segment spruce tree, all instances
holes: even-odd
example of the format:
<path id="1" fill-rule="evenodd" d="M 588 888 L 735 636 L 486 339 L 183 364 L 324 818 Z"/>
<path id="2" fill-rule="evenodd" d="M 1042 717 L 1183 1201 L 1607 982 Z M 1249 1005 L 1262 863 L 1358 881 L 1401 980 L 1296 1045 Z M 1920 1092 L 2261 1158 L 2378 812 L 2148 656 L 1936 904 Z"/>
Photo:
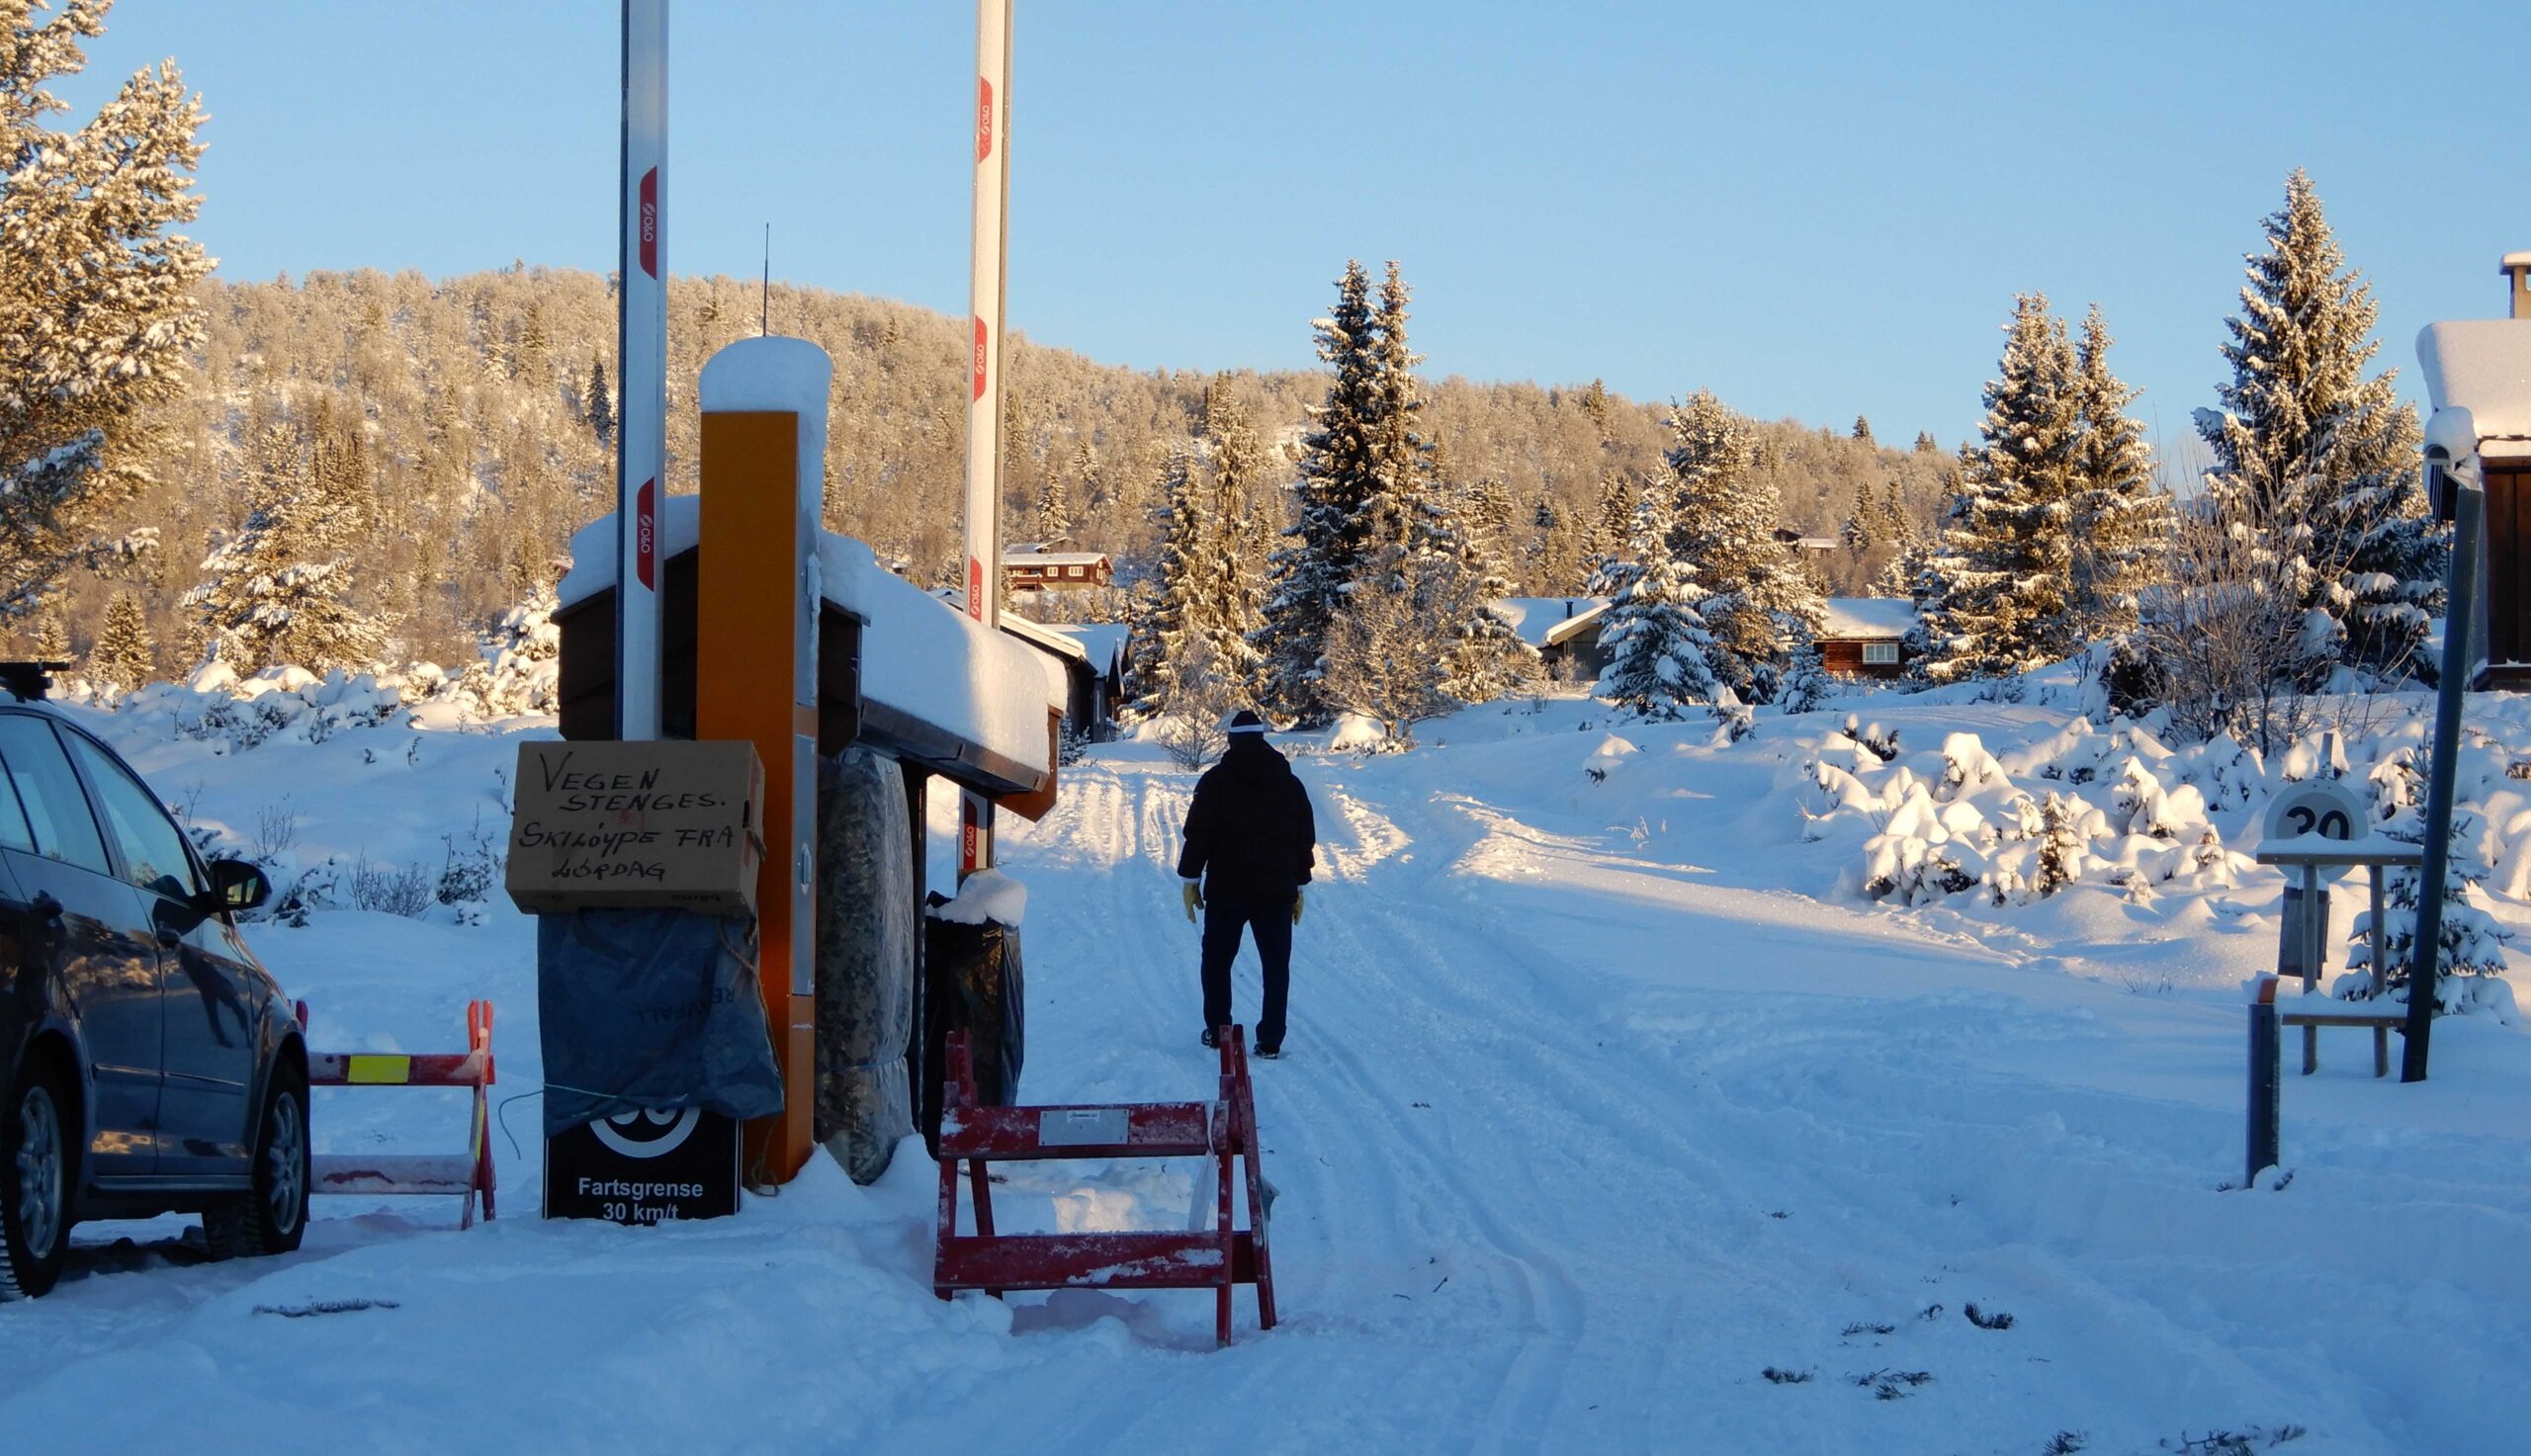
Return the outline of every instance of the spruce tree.
<path id="1" fill-rule="evenodd" d="M 615 404 L 603 357 L 592 357 L 589 378 L 585 392 L 586 417 L 597 444 L 602 450 L 613 446 L 616 424 Z"/>
<path id="2" fill-rule="evenodd" d="M 1074 529 L 1073 503 L 1064 472 L 1049 471 L 1042 481 L 1034 511 L 1034 531 L 1040 541 L 1050 546 L 1070 539 Z"/>
<path id="3" fill-rule="evenodd" d="M 1621 589 L 1636 563 L 1630 542 L 1641 485 L 1630 485 L 1621 473 L 1612 471 L 1602 475 L 1598 509 L 1584 550 L 1588 573 L 1584 586 L 1586 595 L 1613 596 Z"/>
<path id="4" fill-rule="evenodd" d="M 342 557 L 365 528 L 366 510 L 355 495 L 364 478 L 346 464 L 339 444 L 329 465 L 321 448 L 313 462 L 276 426 L 258 445 L 251 508 L 242 527 L 219 542 L 201 565 L 206 578 L 182 600 L 193 609 L 214 658 L 244 674 L 287 663 L 316 671 L 373 664 L 387 643 L 388 623 L 350 604 L 358 579 Z"/>
<path id="5" fill-rule="evenodd" d="M 1922 676 L 1935 683 L 2014 674 L 2065 656 L 2074 643 L 2076 627 L 2072 583 L 2071 497 L 2082 431 L 2074 351 L 2042 294 L 2018 297 L 1997 378 L 1987 385 L 1980 442 L 1964 458 L 1941 544 L 1927 561 L 1934 578 L 1931 600 L 1920 603 L 1927 654 L 1921 661 Z"/>
<path id="6" fill-rule="evenodd" d="M 2419 647 L 2429 618 L 2439 612 L 2448 535 L 2429 520 L 2419 478 L 2420 428 L 2413 409 L 2395 397 L 2396 370 L 2364 377 L 2378 345 L 2372 336 L 2379 312 L 2368 283 L 2346 266 L 2308 175 L 2298 168 L 2288 179 L 2285 206 L 2262 220 L 2265 247 L 2248 258 L 2239 315 L 2226 321 L 2230 338 L 2222 351 L 2233 375 L 2218 391 L 2220 410 L 2198 412 L 2197 423 L 2216 460 L 2206 483 L 2218 508 L 2245 525 L 2279 560 L 2312 624 L 2305 672 L 2314 674 L 2337 657 L 2379 670 L 2400 670 Z"/>
<path id="7" fill-rule="evenodd" d="M 1671 413 L 1672 447 L 1667 453 L 1674 517 L 1669 536 L 1670 550 L 1708 594 L 1696 605 L 1713 641 L 1712 664 L 1717 677 L 1746 703 L 1770 702 L 1790 648 L 1783 624 L 1788 617 L 1816 626 L 1824 612 L 1817 586 L 1801 567 L 1791 547 L 1778 538 L 1783 506 L 1772 479 L 1753 469 L 1752 432 L 1747 421 L 1705 389 L 1692 394 Z"/>
<path id="8" fill-rule="evenodd" d="M 1929 431 L 1920 431 L 1914 446 L 1916 452 L 1922 454 L 1936 453 L 1939 449 L 1938 443 Z"/>
<path id="9" fill-rule="evenodd" d="M 154 644 L 140 600 L 134 593 L 117 592 L 108 607 L 88 656 L 87 675 L 92 681 L 116 695 L 127 693 L 151 681 L 156 672 Z"/>
<path id="10" fill-rule="evenodd" d="M 154 545 L 154 531 L 108 539 L 100 533 L 105 516 L 150 482 L 149 462 L 162 436 L 151 409 L 182 394 L 187 356 L 205 342 L 204 313 L 193 293 L 213 264 L 199 244 L 171 230 L 195 218 L 201 201 L 191 193 L 204 112 L 170 61 L 134 74 L 94 118 L 73 131 L 55 131 L 44 122 L 68 106 L 44 88 L 85 65 L 81 40 L 102 35 L 106 0 L 71 0 L 40 25 L 28 0 L 0 2 L 0 625 L 38 610 L 73 570 L 108 568 Z"/>
<path id="11" fill-rule="evenodd" d="M 1657 481 L 1642 492 L 1631 547 L 1640 564 L 1604 615 L 1599 641 L 1609 659 L 1595 694 L 1644 719 L 1673 722 L 1683 719 L 1690 704 L 1715 701 L 1718 687 L 1710 658 L 1713 641 L 1694 603 L 1702 595 L 1696 582 L 1667 547 L 1673 528 L 1670 487 Z"/>
<path id="12" fill-rule="evenodd" d="M 2080 418 L 2070 509 L 2073 531 L 2071 582 L 2078 638 L 2092 640 L 2124 632 L 2137 624 L 2140 594 L 2167 579 L 2174 517 L 2170 497 L 2155 486 L 2142 428 L 2128 411 L 2138 391 L 2110 373 L 2105 357 L 2112 342 L 2097 304 L 2088 310 L 2077 350 L 2076 389 Z"/>
<path id="13" fill-rule="evenodd" d="M 1850 437 L 1857 441 L 1869 444 L 1876 443 L 1870 422 L 1866 416 L 1859 414 L 1854 423 Z"/>
<path id="14" fill-rule="evenodd" d="M 1370 527 L 1366 509 L 1379 486 L 1372 434 L 1381 424 L 1380 375 L 1366 273 L 1358 261 L 1349 261 L 1340 283 L 1337 308 L 1314 325 L 1318 356 L 1335 371 L 1324 402 L 1314 409 L 1297 468 L 1296 520 L 1284 533 L 1285 547 L 1270 557 L 1269 590 L 1258 645 L 1264 656 L 1264 691 L 1268 704 L 1283 718 L 1309 725 L 1325 724 L 1334 712 L 1324 686 L 1327 637 L 1365 558 Z"/>

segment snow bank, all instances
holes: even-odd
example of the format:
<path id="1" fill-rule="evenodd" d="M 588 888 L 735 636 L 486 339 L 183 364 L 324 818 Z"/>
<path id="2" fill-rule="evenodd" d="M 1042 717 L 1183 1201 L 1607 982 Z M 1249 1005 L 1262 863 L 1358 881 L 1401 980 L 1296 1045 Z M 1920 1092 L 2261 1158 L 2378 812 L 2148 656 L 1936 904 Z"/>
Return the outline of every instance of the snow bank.
<path id="1" fill-rule="evenodd" d="M 931 917 L 947 922 L 971 925 L 994 923 L 1016 928 L 1022 923 L 1029 894 L 1024 884 L 996 869 L 981 869 L 970 875 L 952 899 L 931 909 Z"/>

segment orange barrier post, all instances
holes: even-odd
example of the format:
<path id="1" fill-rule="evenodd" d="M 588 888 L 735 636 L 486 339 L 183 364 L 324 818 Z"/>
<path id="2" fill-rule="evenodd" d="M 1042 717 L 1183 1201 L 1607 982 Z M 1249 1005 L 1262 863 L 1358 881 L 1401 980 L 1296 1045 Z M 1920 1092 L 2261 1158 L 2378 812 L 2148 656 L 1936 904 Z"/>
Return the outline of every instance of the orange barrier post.
<path id="1" fill-rule="evenodd" d="M 760 985 L 786 1091 L 783 1112 L 747 1124 L 744 1166 L 750 1181 L 781 1184 L 797 1174 L 813 1152 L 817 690 L 817 536 L 823 511 L 827 402 L 832 368 L 824 351 L 802 339 L 762 337 L 735 342 L 708 361 L 700 379 L 702 494 L 697 588 L 696 737 L 752 740 L 765 774 L 765 843 L 757 899 Z"/>

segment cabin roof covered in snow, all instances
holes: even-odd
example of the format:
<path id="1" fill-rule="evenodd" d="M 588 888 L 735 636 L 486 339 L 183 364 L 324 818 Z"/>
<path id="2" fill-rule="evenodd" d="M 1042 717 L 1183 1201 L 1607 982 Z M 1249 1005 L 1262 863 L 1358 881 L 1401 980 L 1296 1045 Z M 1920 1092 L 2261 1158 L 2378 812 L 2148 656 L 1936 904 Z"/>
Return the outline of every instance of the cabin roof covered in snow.
<path id="1" fill-rule="evenodd" d="M 869 548 L 858 541 L 821 530 L 816 561 L 822 599 L 863 622 L 861 690 L 864 700 L 1041 775 L 1052 772 L 1045 712 L 1063 702 L 1060 670 L 1049 675 L 1046 656 L 1010 636 L 990 632 L 955 608 L 880 566 Z M 558 587 L 558 611 L 615 588 L 617 577 L 617 525 L 612 512 L 579 529 L 571 539 L 572 564 Z M 661 501 L 657 522 L 658 559 L 664 563 L 699 544 L 700 496 L 672 494 Z"/>
<path id="2" fill-rule="evenodd" d="M 1903 638 L 1917 623 L 1914 605 L 1906 599 L 1831 597 L 1825 600 L 1822 626 L 1819 635 L 1822 639 L 1883 641 Z"/>
<path id="3" fill-rule="evenodd" d="M 2531 319 L 2448 320 L 2427 325 L 2417 338 L 2417 353 L 2430 401 L 2434 408 L 2460 407 L 2469 409 L 2481 442 L 2481 455 L 2490 458 L 2531 458 Z"/>
<path id="4" fill-rule="evenodd" d="M 1105 553 L 1073 551 L 1053 552 L 1014 547 L 1005 547 L 1003 557 L 1004 565 L 1092 565 L 1107 561 L 1109 557 Z"/>
<path id="5" fill-rule="evenodd" d="M 1047 630 L 1071 637 L 1081 644 L 1087 658 L 1092 667 L 1102 673 L 1117 669 L 1121 664 L 1129 629 L 1125 623 L 1061 623 L 1057 624 L 1038 624 Z"/>
<path id="6" fill-rule="evenodd" d="M 1557 644 L 1569 640 L 1597 619 L 1609 603 L 1606 597 L 1568 597 L 1564 598 L 1510 598 L 1495 600 L 1489 606 L 1512 626 L 1521 639 L 1533 648 Z"/>

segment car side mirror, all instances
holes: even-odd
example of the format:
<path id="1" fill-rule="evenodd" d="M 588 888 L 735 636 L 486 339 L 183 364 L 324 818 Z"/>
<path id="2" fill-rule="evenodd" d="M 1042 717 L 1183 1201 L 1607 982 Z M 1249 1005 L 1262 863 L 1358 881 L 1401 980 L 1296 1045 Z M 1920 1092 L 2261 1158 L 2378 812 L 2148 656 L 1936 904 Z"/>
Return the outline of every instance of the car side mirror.
<path id="1" fill-rule="evenodd" d="M 271 897 L 270 883 L 262 870 L 251 862 L 230 859 L 211 861 L 207 868 L 212 887 L 208 897 L 214 909 L 236 912 L 254 909 L 265 903 Z"/>

